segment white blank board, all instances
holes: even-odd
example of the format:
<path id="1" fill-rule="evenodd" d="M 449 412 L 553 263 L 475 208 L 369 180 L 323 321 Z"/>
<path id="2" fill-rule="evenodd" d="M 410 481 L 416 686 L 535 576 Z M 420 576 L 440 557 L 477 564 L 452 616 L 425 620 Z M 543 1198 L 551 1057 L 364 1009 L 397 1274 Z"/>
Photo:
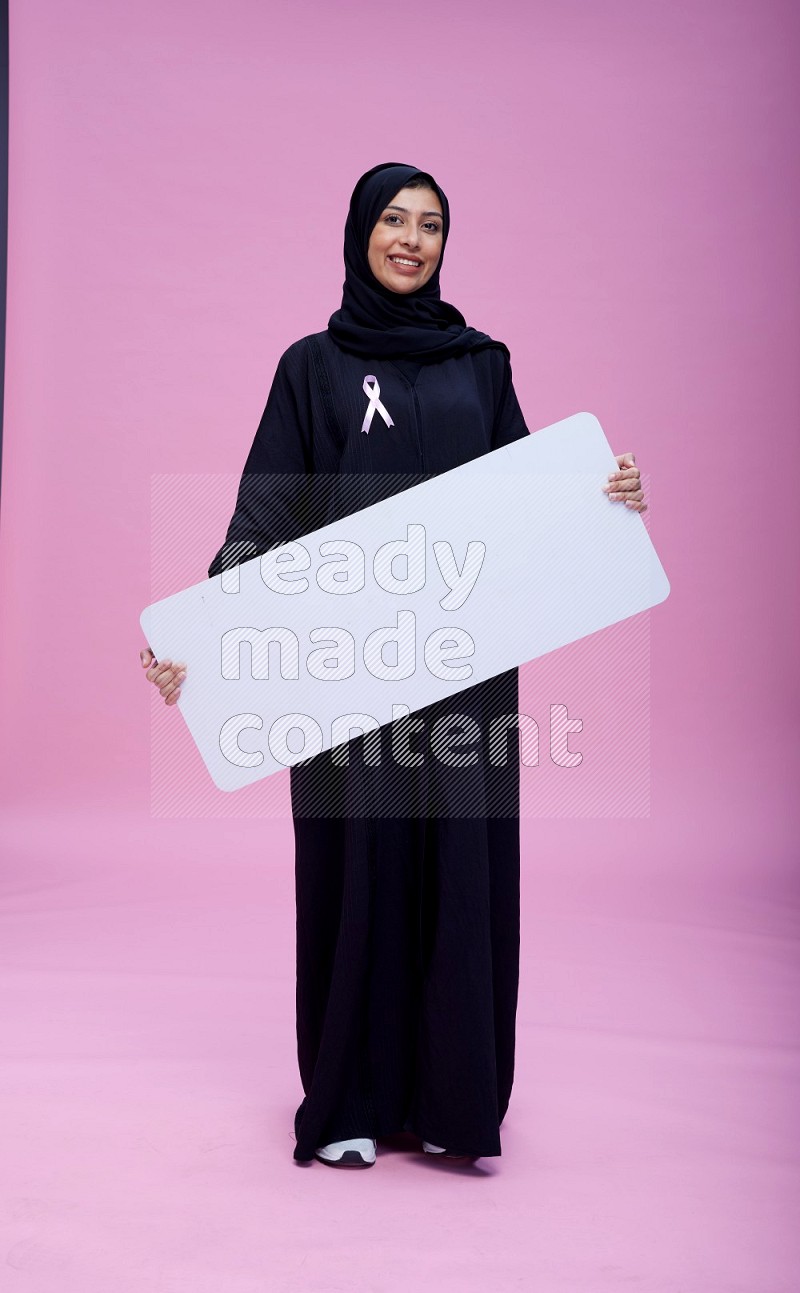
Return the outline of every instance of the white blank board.
<path id="1" fill-rule="evenodd" d="M 639 513 L 609 499 L 600 487 L 618 464 L 596 417 L 581 412 L 404 491 L 146 607 L 140 625 L 156 657 L 185 661 L 188 669 L 178 706 L 213 780 L 221 790 L 234 790 L 433 702 L 451 697 L 456 713 L 458 692 L 663 602 L 671 588 Z"/>

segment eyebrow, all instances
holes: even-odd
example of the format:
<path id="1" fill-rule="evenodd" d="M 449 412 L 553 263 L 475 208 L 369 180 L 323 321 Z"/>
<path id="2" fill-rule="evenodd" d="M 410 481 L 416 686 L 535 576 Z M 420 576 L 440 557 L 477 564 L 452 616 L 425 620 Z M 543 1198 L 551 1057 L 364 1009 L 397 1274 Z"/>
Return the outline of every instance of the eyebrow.
<path id="1" fill-rule="evenodd" d="M 407 214 L 409 213 L 407 208 L 394 204 L 390 204 L 384 209 L 389 210 L 397 210 Z M 443 219 L 443 213 L 436 211 L 427 211 L 420 213 L 425 216 L 434 216 L 440 219 Z"/>

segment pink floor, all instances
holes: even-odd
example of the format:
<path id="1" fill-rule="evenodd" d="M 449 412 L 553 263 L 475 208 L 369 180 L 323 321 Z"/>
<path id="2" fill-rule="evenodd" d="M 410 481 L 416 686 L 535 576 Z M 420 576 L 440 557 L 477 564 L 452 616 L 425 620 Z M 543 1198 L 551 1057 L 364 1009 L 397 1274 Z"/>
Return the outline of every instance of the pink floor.
<path id="1" fill-rule="evenodd" d="M 797 1000 L 798 905 L 781 867 L 765 858 L 759 868 L 721 823 L 714 843 L 670 837 L 669 854 L 659 852 L 657 822 L 636 823 L 640 854 L 627 823 L 525 820 L 523 953 L 518 1069 L 500 1157 L 449 1170 L 403 1144 L 381 1145 L 374 1169 L 350 1174 L 293 1162 L 292 1114 L 301 1094 L 294 1056 L 293 908 L 290 821 L 156 819 L 145 810 L 95 819 L 63 812 L 38 821 L 6 815 L 2 953 L 3 1045 L 3 1288 L 44 1293 L 258 1293 L 266 1290 L 534 1289 L 549 1293 L 638 1289 L 674 1293 L 795 1293 L 798 1287 Z M 702 880 L 693 880 L 693 849 L 704 850 Z"/>

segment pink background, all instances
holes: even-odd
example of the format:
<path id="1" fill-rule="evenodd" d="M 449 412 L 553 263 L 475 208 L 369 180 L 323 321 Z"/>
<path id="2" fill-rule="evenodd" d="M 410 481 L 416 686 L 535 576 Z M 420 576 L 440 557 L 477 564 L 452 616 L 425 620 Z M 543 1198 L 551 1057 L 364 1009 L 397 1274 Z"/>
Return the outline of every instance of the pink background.
<path id="1" fill-rule="evenodd" d="M 798 167 L 796 157 L 798 15 L 790 2 L 613 0 L 276 7 L 249 1 L 12 0 L 8 337 L 0 533 L 4 1044 L 2 1238 L 16 1288 L 91 1293 L 252 1293 L 275 1289 L 501 1288 L 795 1293 L 797 1262 L 797 816 L 789 797 L 797 783 Z M 635 804 L 602 797 L 589 812 L 549 797 L 523 819 L 523 953 L 517 1078 L 500 1157 L 458 1174 L 396 1147 L 365 1174 L 297 1168 L 290 1120 L 301 1095 L 294 1058 L 292 833 L 285 773 L 282 816 L 214 800 L 182 722 L 140 675 L 138 612 L 153 598 L 201 579 L 224 536 L 239 475 L 281 350 L 324 325 L 341 297 L 343 220 L 354 179 L 381 160 L 410 161 L 440 178 L 454 211 L 442 289 L 474 325 L 509 343 L 520 402 L 532 431 L 584 408 L 596 413 L 617 452 L 635 451 L 652 504 L 645 519 L 673 587 L 663 607 L 523 672 L 528 695 L 578 687 L 606 727 L 644 713 L 647 739 L 615 780 L 648 778 Z M 168 473 L 208 490 L 204 508 L 186 507 L 170 565 L 150 529 L 152 479 Z"/>

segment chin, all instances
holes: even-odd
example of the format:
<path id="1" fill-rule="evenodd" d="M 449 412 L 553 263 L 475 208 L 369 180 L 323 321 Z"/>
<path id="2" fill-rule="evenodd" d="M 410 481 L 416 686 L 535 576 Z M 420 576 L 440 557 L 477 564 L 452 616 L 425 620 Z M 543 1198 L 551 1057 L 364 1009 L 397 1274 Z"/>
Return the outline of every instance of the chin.
<path id="1" fill-rule="evenodd" d="M 401 293 L 409 293 L 424 285 L 428 278 L 423 278 L 421 282 L 412 281 L 403 276 L 398 276 L 396 280 L 391 281 L 387 280 L 386 285 L 396 292 Z"/>

